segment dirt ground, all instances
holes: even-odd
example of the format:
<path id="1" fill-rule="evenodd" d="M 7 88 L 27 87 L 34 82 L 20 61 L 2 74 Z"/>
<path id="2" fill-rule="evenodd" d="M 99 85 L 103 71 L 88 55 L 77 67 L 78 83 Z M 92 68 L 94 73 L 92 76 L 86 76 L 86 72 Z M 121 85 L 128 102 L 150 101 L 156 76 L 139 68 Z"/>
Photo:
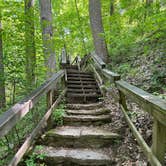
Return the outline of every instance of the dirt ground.
<path id="1" fill-rule="evenodd" d="M 122 136 L 122 140 L 117 140 L 114 145 L 111 146 L 108 153 L 114 158 L 116 166 L 145 166 L 147 165 L 147 161 L 146 157 L 143 153 L 142 149 L 141 148 L 138 144 L 125 120 L 122 112 L 119 106 L 119 105 L 110 94 L 107 94 L 107 96 L 104 100 L 106 105 L 111 111 L 112 122 L 108 124 L 106 124 L 102 126 L 103 128 L 113 132 L 116 132 Z M 133 104 L 128 105 L 128 106 L 131 111 L 132 108 L 131 116 L 130 116 L 132 120 L 136 127 L 143 137 L 148 144 L 150 146 L 151 146 L 152 138 L 152 120 L 151 120 L 149 115 L 142 111 L 136 104 L 132 103 Z"/>

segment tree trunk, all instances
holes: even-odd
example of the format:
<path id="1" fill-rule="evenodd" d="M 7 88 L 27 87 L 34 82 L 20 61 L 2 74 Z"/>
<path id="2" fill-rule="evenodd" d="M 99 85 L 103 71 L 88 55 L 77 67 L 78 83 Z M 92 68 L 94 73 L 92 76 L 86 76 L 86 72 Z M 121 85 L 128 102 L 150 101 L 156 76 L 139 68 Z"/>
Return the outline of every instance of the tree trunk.
<path id="1" fill-rule="evenodd" d="M 153 2 L 153 0 L 146 0 L 146 5 L 148 6 L 152 4 Z"/>
<path id="2" fill-rule="evenodd" d="M 146 12 L 145 10 L 144 21 L 145 21 L 147 17 L 151 12 L 153 9 L 151 7 L 152 2 L 153 4 L 153 0 L 146 0 L 145 3 L 145 8 Z"/>
<path id="3" fill-rule="evenodd" d="M 2 35 L 2 30 L 1 15 L 1 10 L 0 13 L 0 108 L 4 108 L 6 104 L 5 93 L 5 80 L 4 71 L 3 56 L 3 50 Z"/>
<path id="4" fill-rule="evenodd" d="M 75 6 L 78 18 L 79 24 L 79 28 L 80 26 L 79 30 L 81 35 L 83 47 L 85 53 L 87 54 L 86 46 L 85 43 L 84 39 L 85 37 L 82 27 L 81 19 L 78 7 L 77 2 L 77 0 L 75 0 Z"/>
<path id="5" fill-rule="evenodd" d="M 104 31 L 102 22 L 101 11 L 101 5 L 100 0 L 89 0 L 89 9 L 90 19 L 91 29 L 93 37 L 93 38 L 95 49 L 96 54 L 102 58 L 104 62 L 107 62 L 108 58 L 108 52 L 106 42 L 104 36 Z"/>
<path id="6" fill-rule="evenodd" d="M 114 13 L 114 0 L 111 0 L 110 3 L 110 15 L 111 17 Z"/>
<path id="7" fill-rule="evenodd" d="M 51 0 L 40 0 L 40 8 L 41 22 L 42 32 L 43 44 L 43 48 L 45 59 L 45 64 L 47 71 L 47 78 L 49 77 L 55 72 L 56 66 L 55 51 L 53 43 L 53 36 L 52 19 L 52 11 Z"/>
<path id="8" fill-rule="evenodd" d="M 36 61 L 36 57 L 35 40 L 35 36 L 34 19 L 34 0 L 24 0 L 25 6 L 25 40 L 26 58 L 26 74 L 27 88 L 28 86 L 27 90 L 32 90 L 34 85 L 35 85 L 35 75 Z"/>

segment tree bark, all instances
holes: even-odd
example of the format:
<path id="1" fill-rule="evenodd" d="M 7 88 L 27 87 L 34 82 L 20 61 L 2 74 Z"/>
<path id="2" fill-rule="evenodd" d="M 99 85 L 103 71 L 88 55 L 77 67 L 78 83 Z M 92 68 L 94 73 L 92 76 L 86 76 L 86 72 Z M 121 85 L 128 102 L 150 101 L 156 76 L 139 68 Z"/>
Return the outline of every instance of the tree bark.
<path id="1" fill-rule="evenodd" d="M 145 9 L 146 9 L 144 17 L 144 21 L 145 21 L 147 17 L 151 12 L 152 8 L 151 10 L 151 5 L 153 2 L 153 0 L 146 0 L 145 3 Z"/>
<path id="2" fill-rule="evenodd" d="M 101 9 L 101 5 L 100 0 L 89 0 L 89 9 L 90 19 L 91 29 L 93 37 L 93 38 L 95 49 L 96 54 L 102 58 L 104 62 L 107 62 L 108 60 L 108 52 L 106 42 L 104 36 L 104 30 L 102 22 Z"/>
<path id="3" fill-rule="evenodd" d="M 27 90 L 32 90 L 34 85 L 35 85 L 35 75 L 36 61 L 36 57 L 35 40 L 35 36 L 34 19 L 34 0 L 24 0 L 25 6 L 25 41 L 26 59 L 26 76 L 27 86 Z"/>
<path id="4" fill-rule="evenodd" d="M 52 18 L 52 11 L 51 0 L 40 0 L 40 10 L 41 22 L 42 32 L 43 44 L 43 48 L 45 59 L 45 64 L 47 71 L 47 78 L 51 76 L 55 71 L 56 67 L 56 63 L 55 52 L 53 42 L 53 35 Z"/>
<path id="5" fill-rule="evenodd" d="M 75 0 L 75 6 L 78 18 L 80 28 L 79 29 L 81 35 L 83 47 L 84 51 L 87 53 L 86 47 L 84 39 L 85 37 L 82 27 L 81 19 L 78 7 L 77 2 L 77 0 Z"/>
<path id="6" fill-rule="evenodd" d="M 153 0 L 146 0 L 146 5 L 148 6 L 153 3 Z"/>
<path id="7" fill-rule="evenodd" d="M 111 0 L 110 3 L 110 15 L 111 17 L 114 13 L 114 0 Z"/>
<path id="8" fill-rule="evenodd" d="M 2 20 L 1 14 L 1 10 L 0 13 L 0 108 L 4 108 L 6 104 L 5 93 L 5 76 L 4 71 L 3 56 L 3 48 L 2 33 L 2 27 L 1 18 Z"/>

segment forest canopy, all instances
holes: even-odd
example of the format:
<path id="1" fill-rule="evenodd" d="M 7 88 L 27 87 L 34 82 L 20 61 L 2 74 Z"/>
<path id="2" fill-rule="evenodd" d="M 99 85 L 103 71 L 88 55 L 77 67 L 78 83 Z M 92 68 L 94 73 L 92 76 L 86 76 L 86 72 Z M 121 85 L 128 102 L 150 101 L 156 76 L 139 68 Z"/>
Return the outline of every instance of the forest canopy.
<path id="1" fill-rule="evenodd" d="M 27 0 L 0 0 L 0 10 L 1 30 L 3 45 L 3 60 L 2 58 L 4 69 L 4 75 L 6 94 L 6 99 L 8 106 L 19 100 L 27 91 L 26 87 L 28 82 L 27 79 L 31 76 L 27 76 L 26 72 L 28 71 L 33 73 L 31 80 L 32 88 L 29 89 L 34 89 L 46 78 L 46 68 L 44 64 L 45 59 L 44 57 L 42 35 L 42 29 L 40 15 L 40 4 L 38 0 L 33 1 L 32 9 L 28 10 L 26 14 L 26 4 Z M 143 43 L 151 41 L 157 41 L 161 38 L 163 43 L 166 32 L 166 1 L 164 0 L 101 0 L 101 4 L 102 18 L 104 30 L 100 35 L 104 37 L 106 41 L 110 60 L 110 66 L 114 68 L 114 64 L 120 63 L 119 60 L 128 59 L 131 55 L 130 47 L 135 48 L 138 43 Z M 84 55 L 89 53 L 94 50 L 93 38 L 92 36 L 89 15 L 89 4 L 88 0 L 57 0 L 52 2 L 52 31 L 53 35 L 52 39 L 53 43 L 51 47 L 53 47 L 53 51 L 55 51 L 56 63 L 56 70 L 59 70 L 59 61 L 62 50 L 65 46 L 66 51 L 73 59 L 78 54 L 83 57 Z M 35 60 L 33 55 L 29 56 L 29 65 L 34 66 L 34 71 L 27 67 L 27 46 L 26 41 L 29 39 L 34 46 L 30 53 L 35 52 Z M 34 22 L 34 41 L 32 41 L 32 36 L 27 36 L 27 27 L 30 23 Z M 148 53 L 150 46 L 145 44 L 143 48 L 144 53 Z M 128 66 L 125 65 L 117 69 L 118 72 L 125 71 Z M 36 64 L 30 64 L 31 58 Z M 31 30 L 28 34 L 33 34 Z M 30 10 L 34 11 L 30 13 Z"/>
<path id="2" fill-rule="evenodd" d="M 83 141 L 83 147 L 86 143 L 89 149 L 91 143 L 95 143 L 99 149 L 100 143 L 107 145 L 102 139 L 102 137 L 111 143 L 118 145 L 110 148 L 109 158 L 113 155 L 116 161 L 124 163 L 118 165 L 128 165 L 128 159 L 134 160 L 139 165 L 138 160 L 142 160 L 148 163 L 158 163 L 158 159 L 164 163 L 166 132 L 165 134 L 166 86 L 166 0 L 0 0 L 0 138 L 0 165 L 4 165 L 10 161 L 11 163 L 24 162 L 28 165 L 34 165 L 34 161 L 40 162 L 40 159 L 44 159 L 42 154 L 38 156 L 31 155 L 25 157 L 25 161 L 20 161 L 27 150 L 36 140 L 40 145 L 40 141 L 44 141 L 44 136 L 38 139 L 38 135 L 42 134 L 50 128 L 59 126 L 67 125 L 67 133 L 72 141 L 73 145 L 67 142 L 67 138 L 62 128 L 63 135 L 59 137 L 60 141 L 56 141 L 50 137 L 54 144 L 59 143 L 63 145 L 66 143 L 71 147 L 80 143 L 76 139 Z M 114 137 L 112 131 L 119 132 L 115 141 L 110 141 L 104 133 L 93 130 L 89 132 L 89 127 L 85 129 L 88 135 L 82 134 L 84 129 L 75 130 L 68 128 L 73 122 L 73 126 L 82 124 L 92 127 L 101 123 L 105 124 L 100 129 L 107 129 L 106 134 L 110 135 L 110 138 Z M 88 165 L 82 162 L 82 158 L 79 151 L 70 153 L 73 161 L 73 154 L 78 154 L 81 159 L 76 156 L 76 161 Z M 92 157 L 83 150 L 83 156 L 87 157 L 88 163 L 95 163 Z M 98 155 L 94 155 L 97 165 L 103 165 L 103 154 L 99 163 Z M 145 161 L 143 155 L 139 155 L 144 151 L 149 160 Z M 138 147 L 136 140 L 142 146 L 143 151 Z M 68 155 L 62 157 L 68 162 Z M 114 148 L 117 155 L 112 154 Z M 60 157 L 58 151 L 58 166 Z M 19 148 L 22 149 L 15 155 Z M 135 139 L 130 132 L 134 133 Z M 130 129 L 126 126 L 128 122 Z M 104 155 L 107 150 L 104 148 Z M 95 141 L 99 138 L 99 143 Z"/>

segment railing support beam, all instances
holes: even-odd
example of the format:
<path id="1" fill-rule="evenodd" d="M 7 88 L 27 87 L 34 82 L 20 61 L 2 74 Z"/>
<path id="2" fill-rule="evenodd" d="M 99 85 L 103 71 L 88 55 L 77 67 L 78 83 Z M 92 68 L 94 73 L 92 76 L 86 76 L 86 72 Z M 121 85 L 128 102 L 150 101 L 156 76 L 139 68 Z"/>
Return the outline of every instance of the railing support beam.
<path id="1" fill-rule="evenodd" d="M 50 89 L 47 93 L 47 100 L 46 98 L 47 102 L 47 109 L 49 109 L 53 103 L 53 91 L 51 90 Z"/>
<path id="2" fill-rule="evenodd" d="M 156 119 L 154 117 L 153 130 L 153 141 L 152 150 L 153 152 L 161 163 L 162 164 L 164 164 L 164 159 L 166 151 L 166 127 L 162 124 Z"/>

